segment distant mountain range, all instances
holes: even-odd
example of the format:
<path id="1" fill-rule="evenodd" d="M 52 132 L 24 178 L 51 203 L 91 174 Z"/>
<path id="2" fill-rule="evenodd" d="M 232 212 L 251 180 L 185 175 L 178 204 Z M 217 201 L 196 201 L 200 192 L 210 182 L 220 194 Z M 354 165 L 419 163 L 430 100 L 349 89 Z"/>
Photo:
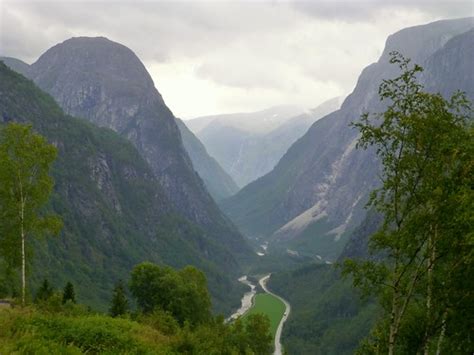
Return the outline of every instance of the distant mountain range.
<path id="1" fill-rule="evenodd" d="M 264 241 L 273 241 L 273 246 L 312 257 L 319 255 L 332 259 L 337 258 L 353 229 L 361 223 L 365 215 L 364 207 L 369 193 L 378 183 L 379 164 L 373 151 L 356 150 L 358 131 L 349 126 L 351 122 L 357 121 L 364 112 L 382 112 L 384 108 L 378 96 L 378 87 L 383 79 L 391 78 L 398 74 L 396 66 L 389 64 L 389 52 L 396 50 L 426 68 L 421 79 L 428 90 L 438 91 L 447 95 L 458 89 L 464 90 L 472 100 L 474 86 L 472 64 L 473 52 L 474 18 L 454 20 L 447 20 L 401 30 L 388 38 L 384 51 L 378 62 L 370 65 L 364 69 L 352 94 L 347 97 L 340 109 L 315 122 L 304 136 L 294 143 L 272 171 L 244 188 L 236 195 L 220 203 L 225 211 L 248 237 Z"/>
<path id="2" fill-rule="evenodd" d="M 186 125 L 194 132 L 204 145 L 211 156 L 215 158 L 234 180 L 238 186 L 242 187 L 270 171 L 293 143 L 304 134 L 314 121 L 339 108 L 342 99 L 335 98 L 324 103 L 312 110 L 305 110 L 296 106 L 280 106 L 257 112 L 229 114 L 202 117 L 185 121 Z"/>

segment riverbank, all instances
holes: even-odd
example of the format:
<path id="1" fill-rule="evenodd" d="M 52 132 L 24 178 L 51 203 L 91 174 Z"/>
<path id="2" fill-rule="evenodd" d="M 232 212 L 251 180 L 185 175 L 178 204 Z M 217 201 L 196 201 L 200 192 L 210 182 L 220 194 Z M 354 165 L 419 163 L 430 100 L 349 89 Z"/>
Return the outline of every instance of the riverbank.
<path id="1" fill-rule="evenodd" d="M 227 322 L 237 319 L 237 318 L 242 316 L 252 307 L 253 303 L 254 296 L 256 295 L 256 285 L 249 281 L 246 275 L 244 275 L 238 279 L 238 281 L 250 287 L 250 291 L 249 291 L 245 293 L 241 300 L 241 307 L 237 310 L 229 317 L 226 319 L 226 323 Z"/>

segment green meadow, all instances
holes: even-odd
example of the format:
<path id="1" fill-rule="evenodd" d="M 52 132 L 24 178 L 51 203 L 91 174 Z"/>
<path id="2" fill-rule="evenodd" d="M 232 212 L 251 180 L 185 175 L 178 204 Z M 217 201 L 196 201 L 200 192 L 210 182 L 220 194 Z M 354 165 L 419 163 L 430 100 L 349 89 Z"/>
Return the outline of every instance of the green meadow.
<path id="1" fill-rule="evenodd" d="M 260 293 L 255 296 L 254 301 L 254 305 L 249 310 L 243 317 L 245 319 L 249 315 L 257 313 L 262 313 L 268 316 L 270 320 L 270 330 L 273 337 L 274 337 L 279 323 L 285 311 L 285 307 L 284 303 L 277 298 L 272 295 L 265 293 Z"/>

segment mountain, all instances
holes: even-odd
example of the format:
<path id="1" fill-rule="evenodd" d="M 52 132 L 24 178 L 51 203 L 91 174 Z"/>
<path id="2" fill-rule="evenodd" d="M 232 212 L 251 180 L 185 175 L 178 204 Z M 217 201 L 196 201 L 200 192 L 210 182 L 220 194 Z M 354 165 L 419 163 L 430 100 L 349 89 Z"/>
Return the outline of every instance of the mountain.
<path id="1" fill-rule="evenodd" d="M 229 128 L 238 129 L 250 133 L 266 133 L 276 128 L 293 117 L 306 112 L 303 108 L 292 105 L 281 105 L 256 112 L 244 113 L 236 113 L 216 115 L 199 117 L 186 121 L 187 126 L 195 133 L 201 134 L 201 132 L 208 130 L 209 135 L 215 130 L 220 130 L 224 128 Z"/>
<path id="2" fill-rule="evenodd" d="M 222 202 L 221 206 L 247 236 L 273 242 L 273 246 L 310 256 L 320 255 L 332 259 L 336 259 L 354 227 L 360 224 L 365 215 L 364 207 L 369 193 L 378 183 L 379 164 L 373 151 L 355 150 L 359 132 L 350 126 L 351 122 L 358 120 L 364 112 L 381 112 L 385 109 L 378 96 L 378 87 L 383 79 L 392 78 L 398 74 L 396 66 L 389 64 L 389 52 L 396 50 L 426 68 L 422 80 L 427 88 L 447 93 L 456 87 L 472 93 L 472 62 L 472 31 L 474 18 L 455 20 L 447 20 L 401 30 L 388 38 L 384 51 L 379 61 L 366 67 L 361 74 L 353 93 L 346 98 L 340 109 L 315 122 L 304 136 L 294 143 L 271 172 L 245 187 L 234 196 Z M 454 83 L 450 73 L 458 68 L 464 68 L 466 74 L 455 74 L 459 81 Z"/>
<path id="3" fill-rule="evenodd" d="M 109 129 L 99 128 L 84 120 L 65 115 L 53 98 L 36 87 L 33 82 L 14 72 L 0 62 L 0 119 L 3 124 L 11 121 L 29 124 L 58 148 L 58 156 L 52 171 L 55 182 L 55 187 L 49 208 L 61 216 L 65 224 L 60 237 L 34 244 L 34 264 L 31 269 L 33 289 L 46 277 L 57 287 L 63 287 L 67 280 L 74 282 L 79 300 L 97 309 L 106 310 L 114 283 L 120 279 L 125 279 L 134 265 L 145 260 L 180 267 L 191 264 L 205 270 L 216 310 L 224 312 L 239 303 L 240 288 L 234 280 L 238 275 L 240 267 L 229 249 L 198 226 L 182 217 L 169 200 L 150 166 L 130 142 Z"/>
<path id="4" fill-rule="evenodd" d="M 177 124 L 180 131 L 184 147 L 188 154 L 192 162 L 194 168 L 203 181 L 207 189 L 216 202 L 231 196 L 237 192 L 239 188 L 233 180 L 223 169 L 216 160 L 209 155 L 205 147 L 193 133 L 187 127 L 184 122 L 177 118 Z"/>
<path id="5" fill-rule="evenodd" d="M 77 37 L 65 41 L 49 49 L 34 63 L 29 67 L 28 76 L 42 89 L 52 95 L 65 112 L 74 116 L 84 118 L 101 127 L 109 128 L 126 138 L 136 147 L 140 154 L 147 162 L 163 188 L 164 192 L 179 213 L 205 230 L 217 243 L 221 243 L 240 257 L 245 258 L 249 255 L 250 250 L 237 229 L 221 212 L 207 191 L 201 179 L 195 171 L 182 143 L 181 136 L 175 118 L 156 89 L 150 76 L 137 56 L 127 47 L 102 37 Z"/>
<path id="6" fill-rule="evenodd" d="M 332 99 L 313 110 L 306 110 L 293 106 L 280 106 L 257 112 L 251 113 L 230 114 L 204 117 L 189 120 L 185 122 L 201 141 L 209 152 L 232 177 L 240 187 L 244 186 L 270 171 L 293 143 L 306 132 L 307 128 L 317 119 L 338 108 L 340 104 L 339 99 Z"/>

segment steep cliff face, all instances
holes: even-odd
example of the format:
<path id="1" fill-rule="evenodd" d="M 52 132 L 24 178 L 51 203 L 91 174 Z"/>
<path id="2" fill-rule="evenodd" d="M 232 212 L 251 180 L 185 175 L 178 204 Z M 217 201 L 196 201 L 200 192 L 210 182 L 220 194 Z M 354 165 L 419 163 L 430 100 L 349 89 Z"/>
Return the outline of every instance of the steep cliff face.
<path id="1" fill-rule="evenodd" d="M 147 260 L 179 267 L 190 264 L 198 266 L 206 272 L 216 308 L 220 311 L 228 311 L 234 301 L 238 304 L 238 291 L 235 296 L 228 290 L 235 290 L 236 283 L 231 281 L 238 269 L 238 265 L 233 255 L 222 243 L 218 243 L 204 231 L 178 214 L 149 166 L 130 142 L 108 129 L 99 128 L 84 120 L 66 116 L 50 96 L 44 93 L 31 82 L 0 63 L 0 120 L 2 124 L 10 121 L 32 124 L 34 130 L 46 136 L 49 141 L 57 146 L 59 153 L 53 169 L 55 187 L 50 206 L 65 221 L 61 237 L 35 244 L 35 265 L 31 268 L 33 284 L 46 277 L 57 286 L 63 286 L 66 281 L 74 281 L 78 297 L 87 304 L 104 310 L 109 301 L 113 284 L 119 279 L 125 279 L 135 264 Z"/>
<path id="2" fill-rule="evenodd" d="M 249 249 L 236 228 L 220 211 L 196 172 L 183 146 L 180 133 L 173 115 L 154 86 L 152 79 L 139 59 L 132 51 L 124 46 L 101 37 L 96 38 L 80 37 L 70 39 L 47 50 L 29 69 L 28 75 L 38 86 L 53 96 L 66 113 L 86 119 L 99 126 L 110 128 L 131 142 L 147 162 L 163 188 L 164 192 L 179 213 L 199 225 L 218 242 L 225 245 L 237 254 L 248 255 Z"/>
<path id="3" fill-rule="evenodd" d="M 382 80 L 397 76 L 397 68 L 388 63 L 389 52 L 397 50 L 417 63 L 426 66 L 425 86 L 435 85 L 434 76 L 440 82 L 452 80 L 429 63 L 437 56 L 440 49 L 451 46 L 450 39 L 469 30 L 474 27 L 474 19 L 441 21 L 426 25 L 405 29 L 389 37 L 384 52 L 378 62 L 370 65 L 364 69 L 353 92 L 344 102 L 341 109 L 314 123 L 307 133 L 293 145 L 271 172 L 246 187 L 233 197 L 223 202 L 223 208 L 245 234 L 273 240 L 284 247 L 311 254 L 318 253 L 335 258 L 343 247 L 352 229 L 360 223 L 366 213 L 363 208 L 369 193 L 377 184 L 378 163 L 373 152 L 355 149 L 358 136 L 358 131 L 350 127 L 350 123 L 359 119 L 363 112 L 381 112 L 384 107 L 378 98 L 377 89 Z M 464 58 L 464 54 L 457 53 L 457 59 Z"/>
<path id="4" fill-rule="evenodd" d="M 203 181 L 207 189 L 216 202 L 233 195 L 238 191 L 238 187 L 231 177 L 223 169 L 215 159 L 209 155 L 205 147 L 193 133 L 187 127 L 184 122 L 177 118 L 177 124 L 180 131 L 184 147 L 188 154 L 192 162 L 194 168 Z"/>

